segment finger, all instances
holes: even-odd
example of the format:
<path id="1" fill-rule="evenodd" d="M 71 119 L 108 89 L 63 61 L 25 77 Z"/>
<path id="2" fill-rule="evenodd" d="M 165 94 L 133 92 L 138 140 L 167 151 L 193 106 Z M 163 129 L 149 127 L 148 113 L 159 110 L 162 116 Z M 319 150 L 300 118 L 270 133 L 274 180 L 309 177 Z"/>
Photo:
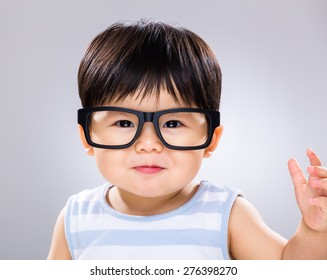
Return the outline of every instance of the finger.
<path id="1" fill-rule="evenodd" d="M 310 184 L 315 187 L 318 187 L 322 189 L 327 190 L 327 178 L 321 179 L 312 178 L 312 180 L 310 177 L 309 181 L 309 185 Z"/>
<path id="2" fill-rule="evenodd" d="M 310 174 L 308 182 L 309 183 L 308 185 L 310 189 L 311 193 L 314 197 L 323 196 L 327 196 L 327 170 L 325 167 L 317 166 L 311 166 L 309 167 L 308 168 L 308 173 Z"/>
<path id="3" fill-rule="evenodd" d="M 296 190 L 300 188 L 302 190 L 306 187 L 307 181 L 307 180 L 304 174 L 297 161 L 293 159 L 290 159 L 288 163 L 288 167 L 293 183 L 294 186 Z"/>
<path id="4" fill-rule="evenodd" d="M 310 148 L 307 151 L 307 156 L 308 156 L 310 161 L 310 165 L 315 166 L 321 166 L 321 161 L 317 154 Z"/>
<path id="5" fill-rule="evenodd" d="M 318 166 L 309 166 L 307 169 L 308 172 L 310 176 L 317 178 L 327 178 L 327 169 L 326 167 Z"/>
<path id="6" fill-rule="evenodd" d="M 309 185 L 311 192 L 314 197 L 317 197 L 322 196 L 327 197 L 327 179 L 309 179 Z"/>
<path id="7" fill-rule="evenodd" d="M 327 212 L 327 197 L 316 197 L 312 198 L 309 198 L 309 204 L 315 206 L 320 207 L 325 210 L 323 211 L 326 212 Z"/>

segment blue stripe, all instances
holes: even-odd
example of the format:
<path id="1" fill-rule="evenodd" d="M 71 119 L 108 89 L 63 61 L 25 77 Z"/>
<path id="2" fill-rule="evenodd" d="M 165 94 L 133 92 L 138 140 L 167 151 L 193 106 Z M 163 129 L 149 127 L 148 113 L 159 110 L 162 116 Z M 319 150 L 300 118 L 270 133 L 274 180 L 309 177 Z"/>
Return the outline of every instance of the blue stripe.
<path id="1" fill-rule="evenodd" d="M 154 231 L 136 230 L 119 230 L 97 231 L 85 231 L 71 234 L 71 238 L 75 244 L 74 249 L 82 249 L 87 247 L 100 246 L 113 246 L 117 245 L 122 246 L 152 246 L 183 245 L 204 246 L 219 247 L 219 243 L 220 231 L 197 229 L 187 229 L 185 230 L 158 230 Z"/>
<path id="2" fill-rule="evenodd" d="M 75 202 L 71 204 L 72 211 L 71 215 L 74 216 L 85 215 L 90 214 L 97 215 L 101 215 L 101 214 L 105 215 L 109 214 L 102 207 L 100 203 L 96 203 L 96 204 L 88 202 L 89 201 L 79 202 Z M 180 215 L 192 215 L 196 213 L 216 213 L 221 211 L 221 207 L 224 207 L 225 202 L 217 201 L 211 202 L 198 202 L 186 211 Z M 147 220 L 152 221 L 158 220 L 162 219 L 165 214 L 164 214 L 157 218 L 156 220 L 154 215 L 151 219 L 148 217 L 144 217 L 143 222 Z M 134 220 L 135 216 L 131 216 L 131 220 Z M 169 212 L 167 216 L 170 217 Z M 138 216 L 138 220 L 140 220 L 139 218 Z"/>

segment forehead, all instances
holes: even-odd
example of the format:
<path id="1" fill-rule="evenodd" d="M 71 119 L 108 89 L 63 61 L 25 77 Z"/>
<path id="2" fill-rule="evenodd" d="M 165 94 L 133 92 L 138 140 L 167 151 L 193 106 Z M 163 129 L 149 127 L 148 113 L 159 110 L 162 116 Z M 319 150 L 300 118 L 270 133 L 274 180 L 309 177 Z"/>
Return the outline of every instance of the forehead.
<path id="1" fill-rule="evenodd" d="M 105 105 L 112 106 L 117 106 L 146 112 L 150 112 L 163 110 L 175 108 L 190 107 L 186 103 L 182 101 L 182 100 L 178 95 L 177 99 L 172 96 L 167 90 L 162 89 L 157 93 L 149 94 L 145 95 L 139 92 L 134 93 L 120 100 L 114 100 Z"/>

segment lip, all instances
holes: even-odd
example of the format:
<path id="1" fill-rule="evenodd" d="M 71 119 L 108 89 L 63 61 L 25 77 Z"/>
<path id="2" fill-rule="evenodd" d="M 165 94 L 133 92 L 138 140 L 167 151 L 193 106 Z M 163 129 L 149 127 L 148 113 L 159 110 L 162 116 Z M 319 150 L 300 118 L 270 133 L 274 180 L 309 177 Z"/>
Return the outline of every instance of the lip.
<path id="1" fill-rule="evenodd" d="M 151 165 L 145 165 L 141 166 L 138 166 L 134 167 L 135 170 L 143 174 L 156 174 L 162 171 L 164 168 L 159 166 Z"/>

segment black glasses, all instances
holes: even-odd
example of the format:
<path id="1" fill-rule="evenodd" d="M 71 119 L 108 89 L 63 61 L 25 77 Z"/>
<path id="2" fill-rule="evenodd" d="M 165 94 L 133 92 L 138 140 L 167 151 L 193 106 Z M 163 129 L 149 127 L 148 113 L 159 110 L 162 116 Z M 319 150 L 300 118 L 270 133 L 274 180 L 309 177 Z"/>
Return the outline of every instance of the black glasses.
<path id="1" fill-rule="evenodd" d="M 202 149 L 208 147 L 211 141 L 215 128 L 220 125 L 220 114 L 218 111 L 195 108 L 177 108 L 153 112 L 143 112 L 126 108 L 116 107 L 92 107 L 78 110 L 78 122 L 83 128 L 86 140 L 90 146 L 99 148 L 110 149 L 121 149 L 130 147 L 138 137 L 145 122 L 152 122 L 155 128 L 157 134 L 163 145 L 170 149 L 179 150 L 191 150 Z"/>

